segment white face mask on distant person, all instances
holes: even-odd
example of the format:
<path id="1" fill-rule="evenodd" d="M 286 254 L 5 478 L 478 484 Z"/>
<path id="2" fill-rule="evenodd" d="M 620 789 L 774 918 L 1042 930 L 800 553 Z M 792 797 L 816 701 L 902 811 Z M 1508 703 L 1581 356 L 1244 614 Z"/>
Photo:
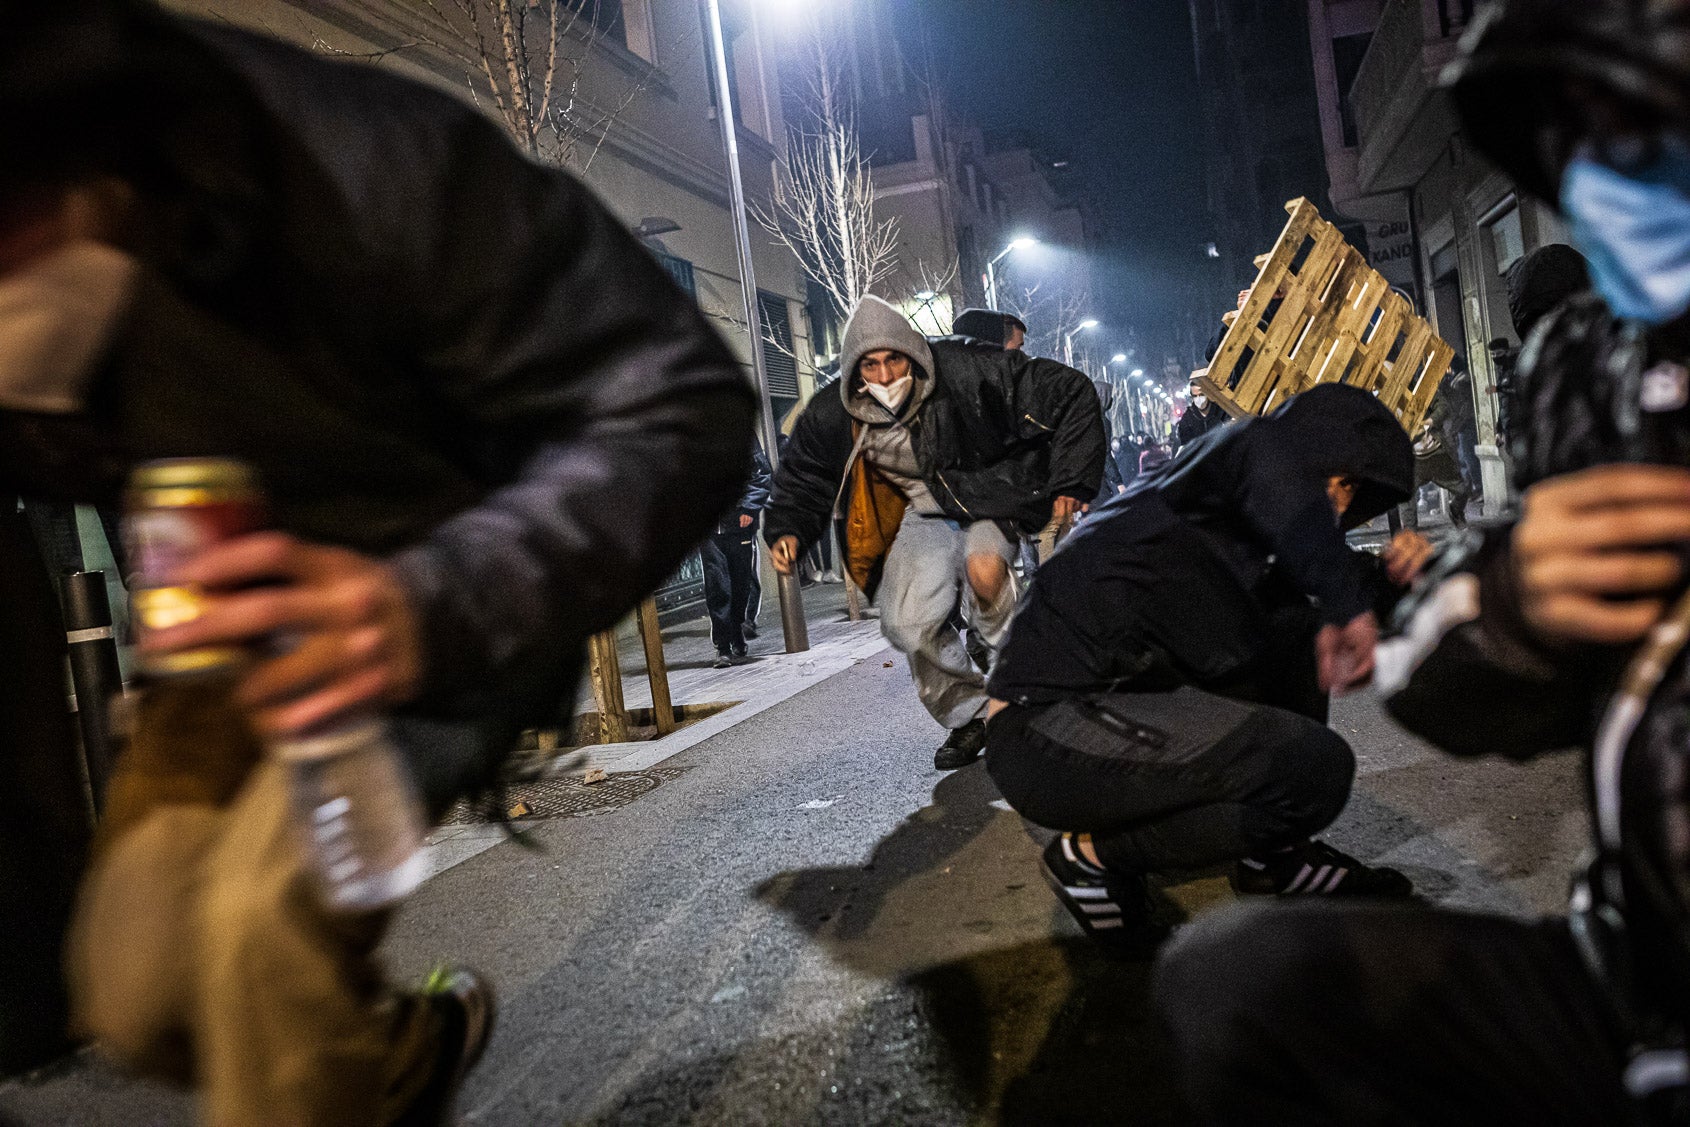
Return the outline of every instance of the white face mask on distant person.
<path id="1" fill-rule="evenodd" d="M 1192 397 L 1192 402 L 1195 407 L 1200 410 L 1206 409 L 1210 401 L 1207 396 L 1199 394 Z"/>
<path id="2" fill-rule="evenodd" d="M 0 279 L 0 408 L 40 413 L 72 414 L 83 410 L 94 368 L 112 339 L 131 302 L 140 268 L 138 260 L 112 246 L 89 239 L 75 240 Z"/>
<path id="3" fill-rule="evenodd" d="M 907 398 L 913 385 L 913 376 L 906 376 L 885 385 L 877 384 L 865 381 L 865 390 L 889 410 L 896 413 Z"/>

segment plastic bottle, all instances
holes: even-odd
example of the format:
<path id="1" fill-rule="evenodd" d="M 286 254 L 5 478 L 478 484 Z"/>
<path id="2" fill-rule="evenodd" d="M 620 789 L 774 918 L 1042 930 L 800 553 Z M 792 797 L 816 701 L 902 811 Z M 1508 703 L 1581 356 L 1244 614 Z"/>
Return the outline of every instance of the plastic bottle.
<path id="1" fill-rule="evenodd" d="M 394 904 L 415 889 L 424 877 L 425 814 L 407 766 L 389 738 L 385 721 L 377 716 L 361 716 L 309 735 L 275 743 L 273 753 L 289 767 L 293 810 L 326 902 L 339 911 L 368 911 Z"/>

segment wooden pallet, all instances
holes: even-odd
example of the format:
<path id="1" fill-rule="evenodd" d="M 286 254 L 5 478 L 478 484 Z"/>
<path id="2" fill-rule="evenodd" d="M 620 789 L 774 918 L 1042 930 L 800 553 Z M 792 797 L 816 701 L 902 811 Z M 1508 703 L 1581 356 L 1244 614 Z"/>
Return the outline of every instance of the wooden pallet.
<path id="1" fill-rule="evenodd" d="M 1192 374 L 1208 396 L 1234 417 L 1262 415 L 1318 383 L 1341 382 L 1373 392 L 1396 416 L 1410 435 L 1416 431 L 1455 353 L 1367 261 L 1306 198 L 1287 203 L 1290 220 L 1271 252 L 1255 260 L 1260 272 L 1242 308 L 1222 318 L 1230 326 L 1208 368 Z M 1269 320 L 1269 304 L 1281 293 L 1284 298 Z"/>

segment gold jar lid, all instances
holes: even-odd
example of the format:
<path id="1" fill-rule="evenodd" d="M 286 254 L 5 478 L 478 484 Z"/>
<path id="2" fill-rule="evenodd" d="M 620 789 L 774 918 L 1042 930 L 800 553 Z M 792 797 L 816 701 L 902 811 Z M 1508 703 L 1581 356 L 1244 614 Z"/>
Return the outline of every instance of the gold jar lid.
<path id="1" fill-rule="evenodd" d="M 132 470 L 128 485 L 131 492 L 191 490 L 212 492 L 225 495 L 257 492 L 258 486 L 255 473 L 247 463 L 235 459 L 221 458 L 178 458 L 151 461 L 140 464 Z"/>

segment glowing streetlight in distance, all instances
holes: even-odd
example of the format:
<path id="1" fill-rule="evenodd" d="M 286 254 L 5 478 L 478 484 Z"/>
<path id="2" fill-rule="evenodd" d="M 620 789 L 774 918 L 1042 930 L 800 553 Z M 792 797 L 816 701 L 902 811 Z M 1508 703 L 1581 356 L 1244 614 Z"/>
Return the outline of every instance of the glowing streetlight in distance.
<path id="1" fill-rule="evenodd" d="M 1070 367 L 1074 367 L 1073 340 L 1079 333 L 1096 328 L 1100 323 L 1094 318 L 1087 318 L 1074 329 L 1065 334 L 1063 339 L 1064 363 Z"/>
<path id="2" fill-rule="evenodd" d="M 1037 244 L 1038 240 L 1031 236 L 1020 236 L 1012 240 L 1002 251 L 986 263 L 986 294 L 989 308 L 998 309 L 998 295 L 995 266 L 1014 251 Z"/>
<path id="3" fill-rule="evenodd" d="M 1125 363 L 1127 359 L 1126 355 L 1123 353 L 1118 353 L 1111 358 L 1111 363 Z"/>
<path id="4" fill-rule="evenodd" d="M 1131 377 L 1138 378 L 1143 377 L 1144 374 L 1142 369 L 1134 369 L 1131 373 Z"/>

